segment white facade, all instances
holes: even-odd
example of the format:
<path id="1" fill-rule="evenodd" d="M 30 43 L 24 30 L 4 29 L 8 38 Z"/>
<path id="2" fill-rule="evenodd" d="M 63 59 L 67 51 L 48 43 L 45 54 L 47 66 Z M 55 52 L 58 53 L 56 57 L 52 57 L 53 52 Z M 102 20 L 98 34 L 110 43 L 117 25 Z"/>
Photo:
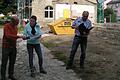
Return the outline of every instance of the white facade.
<path id="1" fill-rule="evenodd" d="M 72 12 L 72 14 L 76 14 L 77 13 L 77 15 L 81 16 L 81 14 L 78 14 L 82 12 L 79 12 L 87 9 L 87 10 L 89 9 L 90 12 L 92 10 L 90 9 L 94 9 L 92 8 L 89 8 L 89 7 L 90 6 L 94 6 L 94 8 L 96 10 L 94 10 L 95 14 L 94 12 L 94 17 L 91 17 L 95 19 L 93 20 L 96 21 L 97 19 L 97 5 L 94 0 L 94 3 L 93 0 L 33 0 L 32 5 L 32 15 L 36 15 L 38 19 L 38 23 L 39 22 L 43 25 L 47 23 L 51 22 L 59 18 L 59 17 L 63 17 L 64 13 L 63 15 L 63 10 L 60 9 L 66 9 L 73 10 Z M 86 7 L 83 7 L 83 9 L 79 8 L 81 7 L 78 8 L 75 8 L 75 5 L 76 5 L 76 7 L 80 6 L 78 5 L 84 5 L 88 6 L 86 9 Z M 56 5 L 57 4 L 60 4 L 63 5 L 58 8 Z M 74 7 L 75 9 L 74 11 L 72 7 Z M 73 2 L 77 3 L 78 4 L 73 4 L 75 3 Z M 71 16 L 70 14 L 69 16 Z M 63 7 L 64 6 L 66 7 Z M 76 10 L 76 13 L 75 12 Z"/>
<path id="2" fill-rule="evenodd" d="M 55 15 L 55 20 L 60 18 L 63 17 L 64 17 L 64 10 L 68 10 L 69 11 L 68 16 L 68 18 L 70 18 L 82 16 L 82 12 L 84 11 L 88 11 L 89 13 L 89 18 L 94 24 L 95 20 L 95 13 L 96 15 L 95 11 L 95 7 L 91 5 L 77 5 L 71 4 L 73 5 L 67 4 L 56 4 L 56 5 L 55 9 L 56 7 Z"/>

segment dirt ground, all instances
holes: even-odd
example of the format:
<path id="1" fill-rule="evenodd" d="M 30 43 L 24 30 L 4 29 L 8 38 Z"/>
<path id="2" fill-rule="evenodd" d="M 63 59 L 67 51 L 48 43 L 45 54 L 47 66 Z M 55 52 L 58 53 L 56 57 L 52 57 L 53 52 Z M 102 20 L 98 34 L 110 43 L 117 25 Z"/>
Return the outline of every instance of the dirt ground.
<path id="1" fill-rule="evenodd" d="M 74 64 L 74 68 L 73 68 L 76 73 L 77 73 L 77 77 L 81 77 L 82 79 L 83 80 L 120 80 L 120 29 L 119 27 L 115 28 L 111 27 L 113 28 L 94 28 L 91 32 L 88 38 L 87 54 L 86 56 L 85 65 L 85 69 L 83 70 L 80 69 L 79 66 L 80 48 L 78 50 L 75 56 Z M 63 53 L 68 59 L 70 53 L 73 37 L 75 35 L 51 35 L 50 37 L 46 37 L 41 40 L 41 42 L 53 52 L 57 54 Z"/>

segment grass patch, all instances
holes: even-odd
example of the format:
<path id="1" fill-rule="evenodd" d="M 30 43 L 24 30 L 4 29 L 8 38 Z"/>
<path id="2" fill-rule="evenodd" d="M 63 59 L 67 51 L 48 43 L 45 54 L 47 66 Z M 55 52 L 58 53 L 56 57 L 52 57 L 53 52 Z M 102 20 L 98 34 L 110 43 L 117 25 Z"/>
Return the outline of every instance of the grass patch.
<path id="1" fill-rule="evenodd" d="M 45 47 L 49 48 L 49 49 L 57 46 L 58 44 L 47 42 L 42 42 Z"/>
<path id="2" fill-rule="evenodd" d="M 58 47 L 59 46 L 66 43 L 66 42 L 57 43 L 53 42 L 57 40 L 58 41 L 57 39 L 53 40 L 55 39 L 46 39 L 48 40 L 43 40 L 41 41 L 44 46 L 51 50 L 51 54 L 54 55 L 55 59 L 57 59 L 64 62 L 66 65 L 66 63 L 68 59 L 68 58 L 65 54 L 64 50 L 61 50 L 61 47 L 59 50 Z M 67 44 L 68 44 L 68 43 L 67 42 Z M 56 48 L 57 48 L 57 49 L 56 50 Z"/>
<path id="3" fill-rule="evenodd" d="M 64 54 L 62 51 L 51 51 L 51 52 L 55 57 L 57 59 L 64 62 L 66 64 L 68 59 Z"/>

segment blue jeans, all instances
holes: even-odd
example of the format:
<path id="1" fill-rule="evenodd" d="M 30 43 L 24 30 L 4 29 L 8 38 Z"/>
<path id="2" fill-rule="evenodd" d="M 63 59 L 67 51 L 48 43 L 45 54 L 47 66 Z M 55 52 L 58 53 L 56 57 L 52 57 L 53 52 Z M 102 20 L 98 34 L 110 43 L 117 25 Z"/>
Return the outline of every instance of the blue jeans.
<path id="1" fill-rule="evenodd" d="M 73 41 L 73 42 L 71 51 L 69 59 L 68 66 L 72 66 L 75 54 L 77 50 L 77 49 L 79 46 L 80 44 L 81 50 L 80 63 L 80 65 L 84 65 L 84 62 L 86 54 L 87 42 L 87 37 L 76 36 L 76 34 Z"/>
<path id="2" fill-rule="evenodd" d="M 40 44 L 27 44 L 27 48 L 29 56 L 29 63 L 30 69 L 33 69 L 34 68 L 33 61 L 33 49 L 35 49 L 36 54 L 37 52 L 38 59 L 39 63 L 38 61 L 39 65 L 39 68 L 42 68 L 43 61 L 41 48 Z"/>

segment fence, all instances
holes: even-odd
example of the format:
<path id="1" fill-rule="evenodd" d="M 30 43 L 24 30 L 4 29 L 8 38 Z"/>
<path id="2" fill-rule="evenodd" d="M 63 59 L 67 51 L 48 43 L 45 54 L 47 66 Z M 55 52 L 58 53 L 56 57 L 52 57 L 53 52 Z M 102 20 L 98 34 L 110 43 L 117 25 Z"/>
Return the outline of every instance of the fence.
<path id="1" fill-rule="evenodd" d="M 93 34 L 98 38 L 102 38 L 98 40 L 100 40 L 105 41 L 103 42 L 107 43 L 111 45 L 115 45 L 113 46 L 118 47 L 120 46 L 120 24 L 114 23 L 112 24 L 109 23 L 105 24 L 95 24 L 94 27 L 95 27 L 94 30 L 95 33 Z"/>

